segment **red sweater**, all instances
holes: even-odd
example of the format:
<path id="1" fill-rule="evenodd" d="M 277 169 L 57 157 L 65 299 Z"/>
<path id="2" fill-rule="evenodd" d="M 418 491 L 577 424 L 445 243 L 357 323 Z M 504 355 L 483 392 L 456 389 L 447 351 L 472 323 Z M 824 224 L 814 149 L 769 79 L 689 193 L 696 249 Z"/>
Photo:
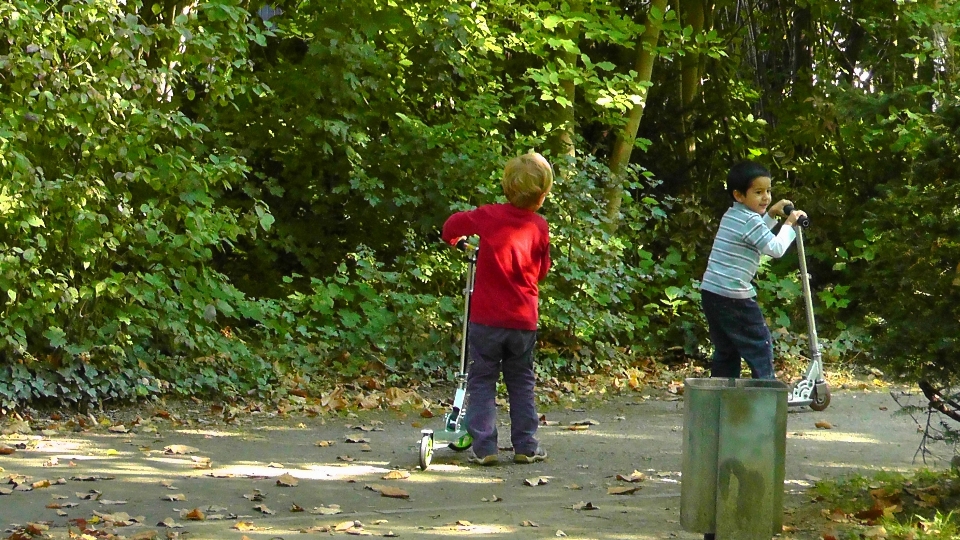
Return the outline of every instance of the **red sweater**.
<path id="1" fill-rule="evenodd" d="M 535 212 L 514 207 L 510 204 L 491 204 L 452 215 L 443 225 L 442 238 L 453 246 L 460 237 L 475 235 L 480 237 L 476 276 L 469 317 L 470 322 L 496 327 L 536 331 L 538 319 L 538 283 L 546 276 L 551 264 L 549 249 L 549 234 L 546 220 Z"/>

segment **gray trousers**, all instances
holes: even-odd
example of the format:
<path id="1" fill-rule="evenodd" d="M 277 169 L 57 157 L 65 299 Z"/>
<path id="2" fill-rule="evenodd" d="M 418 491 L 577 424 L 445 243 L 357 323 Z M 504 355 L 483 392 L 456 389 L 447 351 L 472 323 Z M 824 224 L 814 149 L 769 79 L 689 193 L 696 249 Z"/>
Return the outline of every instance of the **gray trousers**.
<path id="1" fill-rule="evenodd" d="M 477 456 L 482 457 L 498 453 L 498 435 L 496 413 L 496 386 L 502 371 L 509 398 L 511 425 L 511 439 L 515 453 L 532 454 L 538 448 L 538 441 L 535 437 L 539 421 L 536 411 L 534 390 L 535 380 L 533 351 L 536 343 L 537 332 L 493 327 L 470 322 L 468 332 L 468 344 L 470 360 L 467 383 L 468 402 L 465 420 L 468 431 L 473 438 L 473 449 Z"/>

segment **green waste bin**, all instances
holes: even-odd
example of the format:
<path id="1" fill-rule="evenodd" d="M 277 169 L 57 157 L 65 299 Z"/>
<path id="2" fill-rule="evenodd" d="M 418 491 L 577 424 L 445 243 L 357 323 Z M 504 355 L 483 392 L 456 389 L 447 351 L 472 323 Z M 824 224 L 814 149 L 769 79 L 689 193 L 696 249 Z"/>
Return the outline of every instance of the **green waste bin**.
<path id="1" fill-rule="evenodd" d="M 781 533 L 788 401 L 788 386 L 783 382 L 766 380 L 712 378 L 685 379 L 681 482 L 681 524 L 685 530 L 700 533 L 714 533 L 717 540 L 770 540 L 772 536 Z"/>

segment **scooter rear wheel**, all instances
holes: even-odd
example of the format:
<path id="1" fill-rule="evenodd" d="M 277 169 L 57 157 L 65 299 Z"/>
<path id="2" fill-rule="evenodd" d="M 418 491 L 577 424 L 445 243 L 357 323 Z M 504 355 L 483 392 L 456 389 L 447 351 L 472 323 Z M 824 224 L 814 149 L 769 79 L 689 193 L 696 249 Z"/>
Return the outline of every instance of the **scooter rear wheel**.
<path id="1" fill-rule="evenodd" d="M 465 451 L 471 447 L 473 440 L 472 436 L 468 432 L 459 438 L 455 441 L 449 443 L 448 448 L 457 452 L 461 452 Z"/>
<path id="2" fill-rule="evenodd" d="M 822 393 L 818 392 L 816 387 L 814 387 L 811 393 L 811 399 L 810 408 L 816 411 L 823 411 L 829 406 L 831 397 L 829 387 L 825 384 L 821 387 L 825 390 Z"/>

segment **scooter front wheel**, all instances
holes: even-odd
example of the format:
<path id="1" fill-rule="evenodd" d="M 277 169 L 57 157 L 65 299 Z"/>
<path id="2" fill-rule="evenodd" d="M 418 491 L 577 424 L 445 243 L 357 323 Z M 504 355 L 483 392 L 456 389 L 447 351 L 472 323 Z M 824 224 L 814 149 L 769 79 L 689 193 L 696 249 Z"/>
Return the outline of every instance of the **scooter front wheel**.
<path id="1" fill-rule="evenodd" d="M 825 384 L 819 387 L 822 388 L 823 392 L 818 391 L 817 387 L 814 387 L 811 393 L 811 399 L 810 408 L 816 411 L 823 411 L 829 406 L 831 397 L 829 387 Z"/>
<path id="2" fill-rule="evenodd" d="M 432 460 L 434 447 L 434 440 L 432 435 L 428 434 L 422 435 L 419 447 L 419 466 L 421 470 L 426 470 L 429 466 Z"/>

